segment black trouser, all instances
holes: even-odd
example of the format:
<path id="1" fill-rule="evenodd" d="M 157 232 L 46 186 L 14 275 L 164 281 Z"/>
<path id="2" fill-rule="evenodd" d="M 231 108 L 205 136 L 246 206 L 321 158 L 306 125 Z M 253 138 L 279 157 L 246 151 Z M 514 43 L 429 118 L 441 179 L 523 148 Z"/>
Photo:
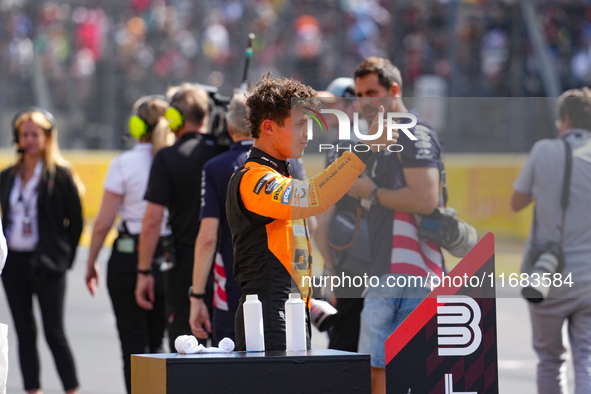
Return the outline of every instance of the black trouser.
<path id="1" fill-rule="evenodd" d="M 153 273 L 155 281 L 155 299 L 152 310 L 145 310 L 137 305 L 135 297 L 135 291 L 137 276 L 136 272 L 138 253 L 122 253 L 117 250 L 115 242 L 108 265 L 107 284 L 116 320 L 121 347 L 123 360 L 125 381 L 128 393 L 131 393 L 131 354 L 137 354 L 162 352 L 162 347 L 166 321 L 165 302 L 163 284 L 163 277 L 157 267 L 153 267 Z"/>
<path id="2" fill-rule="evenodd" d="M 213 307 L 213 316 L 211 320 L 212 324 L 212 342 L 213 346 L 218 346 L 219 342 L 226 337 L 231 339 L 235 342 L 235 332 L 234 321 L 236 310 L 232 309 L 226 311 Z"/>
<path id="3" fill-rule="evenodd" d="M 192 284 L 193 262 L 194 256 L 194 247 L 181 245 L 176 244 L 176 267 L 170 270 L 165 272 L 165 294 L 167 306 L 168 325 L 167 329 L 169 338 L 170 351 L 175 352 L 174 342 L 177 337 L 181 335 L 192 335 L 189 322 L 190 312 L 190 301 L 188 297 L 188 292 L 189 288 Z M 209 317 L 213 316 L 212 304 L 213 296 L 213 276 L 211 271 L 208 280 L 206 290 L 207 295 L 204 300 L 209 312 Z M 199 342 L 205 345 L 207 341 L 199 339 Z"/>
<path id="4" fill-rule="evenodd" d="M 338 312 L 333 320 L 333 324 L 328 332 L 329 340 L 328 349 L 357 352 L 360 330 L 360 317 L 364 302 L 362 295 L 365 289 L 362 287 L 355 287 L 341 286 L 335 288 L 334 293 L 336 299 L 336 303 L 335 307 Z M 342 270 L 336 273 L 340 275 L 344 273 L 345 276 L 353 277 L 357 275 L 362 277 L 362 274 L 355 274 L 346 270 Z M 340 259 L 344 257 L 342 255 L 338 255 Z"/>
<path id="5" fill-rule="evenodd" d="M 358 351 L 358 345 L 360 329 L 360 315 L 363 308 L 364 298 L 337 298 L 335 307 L 338 311 L 333 324 L 329 332 L 329 343 L 328 348 L 330 349 L 354 352 Z"/>
<path id="6" fill-rule="evenodd" d="M 215 307 L 213 308 L 212 327 L 212 342 L 213 346 L 218 346 L 219 342 L 224 338 L 227 337 L 235 341 L 235 325 L 234 321 L 238 305 L 239 300 L 242 294 L 240 288 L 235 284 L 230 284 L 226 281 L 226 298 L 228 309 L 227 311 Z M 227 269 L 233 269 L 229 267 L 225 267 L 227 273 Z"/>
<path id="7" fill-rule="evenodd" d="M 64 305 L 66 285 L 66 274 L 49 272 L 36 264 L 32 252 L 13 252 L 9 251 L 2 278 L 8 302 L 13 318 L 18 340 L 19 361 L 26 391 L 40 389 L 40 363 L 36 344 L 37 334 L 36 324 L 33 313 L 33 296 L 36 292 L 41 311 L 44 331 L 47 342 L 53 355 L 56 366 L 65 391 L 77 388 L 78 384 L 74 360 L 65 335 L 64 326 Z"/>

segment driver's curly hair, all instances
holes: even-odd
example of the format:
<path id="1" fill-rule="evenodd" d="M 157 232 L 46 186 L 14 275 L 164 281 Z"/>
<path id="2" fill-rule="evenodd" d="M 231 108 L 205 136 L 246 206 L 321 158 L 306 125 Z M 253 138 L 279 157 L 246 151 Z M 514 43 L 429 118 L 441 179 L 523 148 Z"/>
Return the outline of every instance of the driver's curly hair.
<path id="1" fill-rule="evenodd" d="M 247 117 L 251 134 L 256 140 L 260 135 L 260 127 L 264 120 L 270 119 L 283 127 L 285 119 L 289 116 L 292 106 L 315 108 L 319 108 L 319 102 L 315 99 L 310 99 L 317 96 L 317 92 L 312 88 L 290 78 L 273 78 L 269 72 L 255 85 L 252 88 L 248 95 L 247 102 Z M 303 99 L 301 100 L 291 100 L 293 99 Z"/>

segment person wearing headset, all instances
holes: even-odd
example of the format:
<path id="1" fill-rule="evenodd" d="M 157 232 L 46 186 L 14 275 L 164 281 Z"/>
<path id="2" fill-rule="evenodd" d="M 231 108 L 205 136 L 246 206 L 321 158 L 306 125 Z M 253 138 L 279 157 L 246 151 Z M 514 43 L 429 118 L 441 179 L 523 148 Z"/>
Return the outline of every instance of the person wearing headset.
<path id="1" fill-rule="evenodd" d="M 191 328 L 189 323 L 190 303 L 188 295 L 192 280 L 195 241 L 200 228 L 199 219 L 201 200 L 201 176 L 204 163 L 227 149 L 216 144 L 216 138 L 208 131 L 209 101 L 207 93 L 198 85 L 185 83 L 174 89 L 165 116 L 177 139 L 174 145 L 161 149 L 154 158 L 144 199 L 148 202 L 143 220 L 140 241 L 136 291 L 136 301 L 140 307 L 150 311 L 154 306 L 154 271 L 151 267 L 164 212 L 168 208 L 173 239 L 175 262 L 165 275 L 165 296 L 167 305 L 169 346 L 171 350 L 175 349 L 174 342 L 179 335 L 191 335 Z M 213 290 L 205 293 L 193 294 L 193 298 L 204 298 L 208 306 L 212 304 Z"/>
<path id="2" fill-rule="evenodd" d="M 2 278 L 18 339 L 19 360 L 25 389 L 29 394 L 41 394 L 39 357 L 36 344 L 37 329 L 33 313 L 33 295 L 37 295 L 41 311 L 45 336 L 53 355 L 66 394 L 78 393 L 78 382 L 74 360 L 64 330 L 64 307 L 66 283 L 66 272 L 72 265 L 83 225 L 80 197 L 84 191 L 84 187 L 70 165 L 60 154 L 54 117 L 48 112 L 39 108 L 29 108 L 16 114 L 11 123 L 18 151 L 16 163 L 0 173 L 0 201 L 8 248 L 8 255 Z"/>
<path id="3" fill-rule="evenodd" d="M 155 95 L 140 98 L 134 105 L 134 114 L 129 120 L 129 132 L 139 142 L 133 149 L 118 156 L 111 162 L 104 183 L 104 192 L 100 210 L 94 225 L 87 263 L 86 283 L 91 294 L 95 296 L 100 277 L 100 272 L 97 257 L 107 235 L 119 214 L 118 236 L 113 245 L 108 265 L 107 286 L 116 318 L 122 353 L 125 379 L 127 393 L 131 393 L 131 354 L 154 353 L 162 351 L 162 346 L 166 322 L 163 279 L 158 264 L 163 261 L 163 248 L 159 247 L 152 263 L 155 281 L 155 296 L 154 307 L 151 311 L 140 308 L 135 301 L 136 272 L 138 257 L 138 242 L 147 202 L 143 199 L 147 184 L 153 157 L 160 149 L 173 143 L 174 137 L 164 116 L 168 103 L 164 96 Z M 160 229 L 160 245 L 168 233 L 165 220 Z"/>

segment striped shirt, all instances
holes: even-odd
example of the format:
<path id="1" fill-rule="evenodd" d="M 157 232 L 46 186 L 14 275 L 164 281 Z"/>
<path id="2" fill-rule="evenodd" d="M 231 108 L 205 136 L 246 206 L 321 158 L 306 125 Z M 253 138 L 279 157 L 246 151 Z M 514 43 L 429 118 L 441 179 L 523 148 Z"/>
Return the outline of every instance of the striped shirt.
<path id="1" fill-rule="evenodd" d="M 370 270 L 370 275 L 380 276 L 389 273 L 398 273 L 424 276 L 441 275 L 443 264 L 443 258 L 437 245 L 420 240 L 417 235 L 417 226 L 413 214 L 394 211 L 378 204 L 374 204 L 369 213 L 368 220 L 372 266 Z M 381 151 L 375 158 L 374 163 L 368 163 L 369 175 L 378 187 L 389 189 L 398 189 L 406 187 L 403 171 L 404 168 L 441 168 L 441 146 L 436 133 L 428 127 L 419 124 L 411 130 L 418 140 L 413 142 L 404 133 L 400 133 L 398 143 L 404 147 L 400 155 L 386 151 Z"/>

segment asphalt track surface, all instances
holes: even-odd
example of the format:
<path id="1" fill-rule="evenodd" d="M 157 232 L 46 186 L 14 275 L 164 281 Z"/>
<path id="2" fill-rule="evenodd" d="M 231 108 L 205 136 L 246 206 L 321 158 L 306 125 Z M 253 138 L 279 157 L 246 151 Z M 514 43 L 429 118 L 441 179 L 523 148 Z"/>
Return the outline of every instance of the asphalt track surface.
<path id="1" fill-rule="evenodd" d="M 72 347 L 79 375 L 81 394 L 101 394 L 124 393 L 124 388 L 119 343 L 110 302 L 105 285 L 105 263 L 110 251 L 104 249 L 100 256 L 102 278 L 97 296 L 91 297 L 84 283 L 85 265 L 87 249 L 80 249 L 73 270 L 69 273 L 68 280 L 66 315 L 66 327 L 69 340 Z M 535 378 L 536 358 L 531 348 L 531 338 L 529 317 L 526 302 L 519 297 L 517 290 L 506 290 L 498 294 L 497 306 L 499 368 L 500 393 L 535 394 Z M 0 293 L 0 322 L 9 324 L 9 369 L 7 393 L 22 393 L 22 382 L 18 364 L 16 338 L 3 289 Z M 51 355 L 43 336 L 41 322 L 37 308 L 36 315 L 39 335 L 38 344 L 41 360 L 42 375 L 41 380 L 45 394 L 63 393 Z M 315 332 L 312 341 L 313 348 L 325 348 L 327 343 L 326 334 Z M 569 372 L 572 365 L 569 359 Z"/>

